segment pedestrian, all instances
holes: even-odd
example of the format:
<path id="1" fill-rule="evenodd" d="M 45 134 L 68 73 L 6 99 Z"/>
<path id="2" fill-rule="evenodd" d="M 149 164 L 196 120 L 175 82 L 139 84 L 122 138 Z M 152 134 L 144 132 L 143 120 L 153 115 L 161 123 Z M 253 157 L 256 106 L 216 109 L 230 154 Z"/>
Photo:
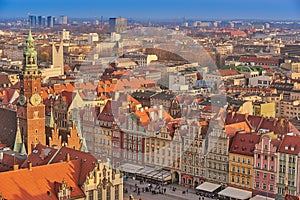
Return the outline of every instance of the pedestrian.
<path id="1" fill-rule="evenodd" d="M 164 193 L 166 193 L 166 188 L 164 188 Z"/>

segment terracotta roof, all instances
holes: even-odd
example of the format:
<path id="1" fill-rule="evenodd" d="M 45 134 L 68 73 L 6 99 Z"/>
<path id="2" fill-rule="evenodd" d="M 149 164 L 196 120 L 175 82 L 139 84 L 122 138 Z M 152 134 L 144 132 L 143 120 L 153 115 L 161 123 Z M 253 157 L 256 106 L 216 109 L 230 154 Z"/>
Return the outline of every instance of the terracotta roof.
<path id="1" fill-rule="evenodd" d="M 114 120 L 114 118 L 112 110 L 112 104 L 111 100 L 108 100 L 105 105 L 101 113 L 99 114 L 98 119 L 100 121 L 113 122 Z"/>
<path id="2" fill-rule="evenodd" d="M 287 194 L 284 198 L 284 200 L 300 200 L 300 197 L 299 196 Z"/>
<path id="3" fill-rule="evenodd" d="M 269 57 L 266 58 L 262 57 L 245 56 L 242 56 L 241 58 L 240 56 L 239 62 L 249 62 L 260 63 L 267 64 L 278 65 L 279 63 L 279 58 Z"/>
<path id="4" fill-rule="evenodd" d="M 299 131 L 295 128 L 293 124 L 291 124 L 288 120 L 271 118 L 265 118 L 261 116 L 256 116 L 241 114 L 233 112 L 229 112 L 226 117 L 225 124 L 226 125 L 228 125 L 242 122 L 246 121 L 252 128 L 253 130 L 257 131 L 260 129 L 267 129 L 274 132 L 276 134 L 283 135 L 290 132 L 294 132 L 295 134 L 299 135 Z"/>
<path id="5" fill-rule="evenodd" d="M 298 155 L 298 154 L 300 151 L 300 138 L 299 136 L 295 136 L 285 135 L 279 148 L 279 152 L 281 153 L 285 153 L 289 154 Z"/>
<path id="6" fill-rule="evenodd" d="M 77 177 L 79 183 L 81 184 L 83 183 L 88 172 L 92 170 L 97 162 L 97 160 L 92 154 L 76 150 L 71 148 L 65 147 L 64 146 L 58 149 L 53 148 L 45 146 L 41 144 L 39 144 L 34 148 L 33 152 L 28 157 L 24 162 L 21 167 L 22 168 L 27 168 L 28 166 L 28 162 L 32 162 L 32 166 L 39 166 L 56 163 L 62 162 L 67 160 L 67 156 L 68 154 L 70 156 L 70 160 L 81 160 L 82 162 L 82 166 L 80 174 L 80 178 Z M 43 157 L 43 153 L 45 154 L 44 159 L 42 159 Z"/>
<path id="7" fill-rule="evenodd" d="M 240 154 L 242 155 L 253 156 L 254 154 L 255 145 L 259 143 L 260 139 L 260 135 L 259 135 L 256 133 L 238 133 L 234 136 L 230 149 L 230 153 Z"/>
<path id="8" fill-rule="evenodd" d="M 80 188 L 78 185 L 78 175 L 81 167 L 80 159 L 72 161 L 34 167 L 30 169 L 21 169 L 16 171 L 12 171 L 0 173 L 0 179 L 2 184 L 0 184 L 0 192 L 5 199 L 23 200 L 26 199 L 57 199 L 57 195 L 55 191 L 55 185 L 62 182 L 64 180 L 73 190 L 71 193 L 71 198 L 74 197 L 84 196 L 84 192 Z"/>
<path id="9" fill-rule="evenodd" d="M 240 73 L 235 69 L 226 69 L 222 70 L 218 70 L 219 74 L 222 76 L 228 76 L 239 75 Z"/>

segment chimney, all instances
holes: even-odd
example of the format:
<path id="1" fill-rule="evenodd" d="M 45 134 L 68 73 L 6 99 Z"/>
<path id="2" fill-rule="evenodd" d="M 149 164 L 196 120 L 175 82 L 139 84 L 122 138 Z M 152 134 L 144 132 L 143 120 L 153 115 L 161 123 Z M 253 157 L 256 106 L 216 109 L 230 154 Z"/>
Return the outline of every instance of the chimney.
<path id="1" fill-rule="evenodd" d="M 30 170 L 31 172 L 32 168 L 32 164 L 29 160 L 28 163 L 28 170 Z"/>
<path id="2" fill-rule="evenodd" d="M 41 152 L 41 159 L 44 160 L 45 158 L 45 149 L 42 149 Z"/>
<path id="3" fill-rule="evenodd" d="M 19 165 L 18 164 L 14 164 L 13 167 L 13 171 L 15 171 L 19 169 Z"/>
<path id="4" fill-rule="evenodd" d="M 68 152 L 66 155 L 66 161 L 69 162 L 70 160 L 70 154 Z"/>

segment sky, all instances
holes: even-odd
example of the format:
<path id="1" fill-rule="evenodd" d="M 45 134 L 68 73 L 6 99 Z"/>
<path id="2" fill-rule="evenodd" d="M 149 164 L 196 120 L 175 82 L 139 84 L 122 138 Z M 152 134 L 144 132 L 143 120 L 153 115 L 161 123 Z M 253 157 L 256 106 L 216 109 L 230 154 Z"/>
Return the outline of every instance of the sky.
<path id="1" fill-rule="evenodd" d="M 64 15 L 71 17 L 95 17 L 99 18 L 102 16 L 107 17 L 124 17 L 136 19 L 200 19 L 208 20 L 221 19 L 255 19 L 278 20 L 300 20 L 300 0 L 0 0 L 0 18 L 21 17 L 26 17 L 28 13 L 35 15 L 55 16 Z"/>

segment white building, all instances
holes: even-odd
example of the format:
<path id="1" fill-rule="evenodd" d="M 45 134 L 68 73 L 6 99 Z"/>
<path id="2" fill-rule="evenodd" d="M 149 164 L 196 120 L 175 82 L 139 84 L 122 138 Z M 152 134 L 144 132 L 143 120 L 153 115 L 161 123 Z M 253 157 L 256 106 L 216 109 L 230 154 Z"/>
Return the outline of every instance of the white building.
<path id="1" fill-rule="evenodd" d="M 271 84 L 272 80 L 272 77 L 264 75 L 260 75 L 262 76 L 258 76 L 249 78 L 249 85 L 252 86 L 256 86 L 254 87 L 259 86 L 267 87 Z"/>
<path id="2" fill-rule="evenodd" d="M 88 44 L 93 44 L 93 42 L 95 42 L 99 41 L 99 37 L 97 33 L 89 33 L 88 36 Z"/>

